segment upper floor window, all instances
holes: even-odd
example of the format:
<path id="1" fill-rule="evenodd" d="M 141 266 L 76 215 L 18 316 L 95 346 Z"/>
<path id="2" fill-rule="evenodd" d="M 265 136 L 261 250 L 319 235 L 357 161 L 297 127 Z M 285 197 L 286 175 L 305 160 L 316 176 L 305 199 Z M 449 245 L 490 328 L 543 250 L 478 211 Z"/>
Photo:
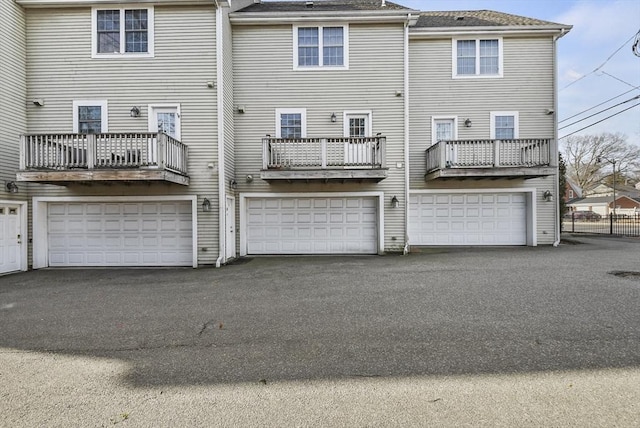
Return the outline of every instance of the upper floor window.
<path id="1" fill-rule="evenodd" d="M 317 69 L 318 67 L 331 68 L 348 68 L 348 25 L 341 26 L 294 27 L 294 69 Z"/>
<path id="2" fill-rule="evenodd" d="M 108 115 L 107 108 L 107 100 L 75 100 L 73 103 L 73 133 L 90 134 L 108 133 L 107 119 Z"/>
<path id="3" fill-rule="evenodd" d="M 462 40 L 456 39 L 453 40 L 453 77 L 502 77 L 502 38 L 495 39 L 466 39 Z"/>
<path id="4" fill-rule="evenodd" d="M 153 25 L 154 9 L 150 7 L 136 9 L 123 8 L 113 9 L 102 9 L 94 8 L 92 12 L 92 58 L 109 57 L 136 56 L 153 57 L 153 42 L 154 38 Z"/>
<path id="5" fill-rule="evenodd" d="M 276 109 L 276 138 L 306 138 L 306 109 Z"/>
<path id="6" fill-rule="evenodd" d="M 502 140 L 505 139 L 515 139 L 519 138 L 519 117 L 518 112 L 490 112 L 491 122 L 491 133 L 490 138 Z"/>

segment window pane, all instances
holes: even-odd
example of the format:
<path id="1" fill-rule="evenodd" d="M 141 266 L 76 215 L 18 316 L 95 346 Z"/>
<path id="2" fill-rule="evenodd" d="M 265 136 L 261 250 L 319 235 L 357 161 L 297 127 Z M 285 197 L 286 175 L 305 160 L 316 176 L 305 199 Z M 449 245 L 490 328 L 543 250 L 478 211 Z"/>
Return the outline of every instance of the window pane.
<path id="1" fill-rule="evenodd" d="M 319 47 L 318 28 L 298 28 L 298 66 L 315 66 L 319 65 Z"/>
<path id="2" fill-rule="evenodd" d="M 281 138 L 302 138 L 302 121 L 301 114 L 297 113 L 289 113 L 287 114 L 281 114 L 280 120 L 281 124 Z"/>
<path id="3" fill-rule="evenodd" d="M 453 121 L 435 121 L 436 133 L 436 141 L 446 141 L 453 140 Z"/>
<path id="4" fill-rule="evenodd" d="M 147 11 L 146 9 L 142 9 L 138 10 L 125 10 L 125 36 L 126 40 L 125 45 L 125 52 L 148 52 L 148 39 L 147 28 L 148 24 Z"/>
<path id="5" fill-rule="evenodd" d="M 480 40 L 480 74 L 498 74 L 499 70 L 498 68 L 499 64 L 499 51 L 498 40 Z"/>
<path id="6" fill-rule="evenodd" d="M 476 47 L 475 40 L 461 40 L 457 42 L 457 74 L 462 75 L 472 75 L 476 73 L 475 68 Z"/>
<path id="7" fill-rule="evenodd" d="M 78 106 L 78 128 L 79 132 L 84 134 L 91 133 L 101 133 L 101 106 Z"/>
<path id="8" fill-rule="evenodd" d="M 176 138 L 176 113 L 157 113 L 158 132 L 163 132 L 171 137 Z"/>
<path id="9" fill-rule="evenodd" d="M 495 139 L 515 139 L 515 120 L 514 116 L 495 116 Z"/>
<path id="10" fill-rule="evenodd" d="M 323 29 L 323 65 L 344 65 L 344 46 L 343 27 L 327 27 Z"/>
<path id="11" fill-rule="evenodd" d="M 97 35 L 98 40 L 97 53 L 120 53 L 120 10 L 99 10 L 97 13 Z"/>
<path id="12" fill-rule="evenodd" d="M 366 137 L 366 118 L 349 118 L 349 137 Z"/>

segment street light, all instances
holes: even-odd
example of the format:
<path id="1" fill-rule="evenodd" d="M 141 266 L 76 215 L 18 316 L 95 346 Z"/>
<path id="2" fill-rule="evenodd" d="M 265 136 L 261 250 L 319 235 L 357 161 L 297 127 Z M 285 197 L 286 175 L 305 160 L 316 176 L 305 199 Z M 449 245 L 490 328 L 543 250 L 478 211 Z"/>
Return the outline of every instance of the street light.
<path id="1" fill-rule="evenodd" d="M 618 162 L 614 159 L 609 159 L 603 156 L 599 156 L 595 158 L 597 163 L 601 163 L 603 159 L 613 165 L 613 214 L 614 220 L 616 217 L 616 162 Z"/>

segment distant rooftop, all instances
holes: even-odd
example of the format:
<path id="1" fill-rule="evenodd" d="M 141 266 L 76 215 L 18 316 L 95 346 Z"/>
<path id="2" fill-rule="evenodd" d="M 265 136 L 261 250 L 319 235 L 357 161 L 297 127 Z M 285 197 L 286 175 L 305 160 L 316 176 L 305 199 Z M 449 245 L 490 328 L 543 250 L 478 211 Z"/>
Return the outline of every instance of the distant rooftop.
<path id="1" fill-rule="evenodd" d="M 240 12 L 300 12 L 317 11 L 321 12 L 346 11 L 405 10 L 410 11 L 411 9 L 388 1 L 376 0 L 344 0 L 340 1 L 328 0 L 316 0 L 314 1 L 280 1 L 255 3 L 239 11 Z"/>
<path id="2" fill-rule="evenodd" d="M 436 11 L 422 12 L 416 26 L 418 28 L 466 27 L 491 26 L 551 26 L 570 27 L 565 25 L 547 21 L 510 14 L 488 10 L 479 10 L 477 11 Z"/>

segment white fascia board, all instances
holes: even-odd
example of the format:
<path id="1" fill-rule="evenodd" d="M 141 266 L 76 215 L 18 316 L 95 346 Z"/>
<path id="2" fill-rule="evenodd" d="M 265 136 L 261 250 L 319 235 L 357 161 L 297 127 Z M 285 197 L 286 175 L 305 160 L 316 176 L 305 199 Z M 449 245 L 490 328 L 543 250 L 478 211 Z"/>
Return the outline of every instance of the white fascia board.
<path id="1" fill-rule="evenodd" d="M 215 5 L 215 0 L 129 0 L 125 2 L 114 0 L 15 0 L 17 4 L 25 8 L 36 7 L 67 7 L 90 6 L 115 5 L 119 7 L 123 3 L 141 5 L 155 5 L 159 6 L 166 5 L 185 5 Z"/>
<path id="2" fill-rule="evenodd" d="M 479 36 L 485 35 L 496 36 L 498 35 L 503 36 L 536 36 L 559 35 L 563 35 L 567 33 L 571 27 L 514 27 L 516 26 L 506 27 L 501 26 L 499 27 L 478 27 L 459 29 L 454 29 L 450 27 L 434 28 L 425 29 L 421 28 L 411 28 L 409 35 L 411 39 L 424 39 L 450 37 Z"/>
<path id="3" fill-rule="evenodd" d="M 290 12 L 282 13 L 232 13 L 229 15 L 231 23 L 235 25 L 277 25 L 282 24 L 305 23 L 327 22 L 328 21 L 342 23 L 405 23 L 412 13 L 417 13 L 417 11 L 399 11 L 396 13 L 391 13 L 387 11 L 370 11 L 362 13 L 352 13 L 318 12 L 311 14 L 303 14 Z"/>

